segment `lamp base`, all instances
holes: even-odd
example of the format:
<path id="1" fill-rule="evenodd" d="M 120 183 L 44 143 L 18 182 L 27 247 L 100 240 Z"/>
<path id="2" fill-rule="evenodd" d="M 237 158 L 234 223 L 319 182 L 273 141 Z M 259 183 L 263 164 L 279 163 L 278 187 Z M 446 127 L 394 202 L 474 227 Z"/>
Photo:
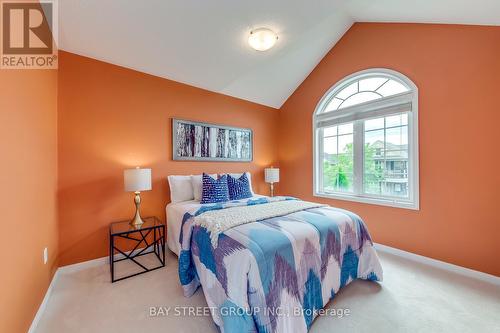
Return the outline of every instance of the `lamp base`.
<path id="1" fill-rule="evenodd" d="M 274 197 L 274 183 L 270 183 L 270 196 L 273 197 Z"/>
<path id="2" fill-rule="evenodd" d="M 144 222 L 140 216 L 139 214 L 136 214 L 133 219 L 133 220 L 130 221 L 130 224 L 136 227 L 137 227 L 141 226 Z"/>
<path id="3" fill-rule="evenodd" d="M 141 204 L 140 192 L 135 192 L 135 196 L 134 201 L 136 208 L 135 216 L 134 217 L 130 222 L 131 225 L 136 227 L 140 227 L 144 222 L 141 217 L 140 214 L 140 202 Z"/>

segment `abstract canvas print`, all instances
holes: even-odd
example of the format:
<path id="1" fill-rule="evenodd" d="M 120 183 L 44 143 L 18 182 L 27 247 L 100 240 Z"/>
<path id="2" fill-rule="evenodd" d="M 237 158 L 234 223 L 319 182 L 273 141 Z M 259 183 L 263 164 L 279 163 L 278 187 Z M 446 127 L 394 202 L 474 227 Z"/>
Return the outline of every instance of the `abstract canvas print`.
<path id="1" fill-rule="evenodd" d="M 253 155 L 253 139 L 252 130 L 248 129 L 231 127 L 176 119 L 173 119 L 172 129 L 173 137 L 173 160 L 180 160 L 219 161 L 236 161 L 245 162 L 252 161 Z"/>

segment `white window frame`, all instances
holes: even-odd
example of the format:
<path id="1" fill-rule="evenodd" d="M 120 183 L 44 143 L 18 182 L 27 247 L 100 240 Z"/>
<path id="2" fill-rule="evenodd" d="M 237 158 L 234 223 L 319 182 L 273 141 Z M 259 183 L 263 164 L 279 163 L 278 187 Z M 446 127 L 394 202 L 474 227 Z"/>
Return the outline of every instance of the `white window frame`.
<path id="1" fill-rule="evenodd" d="M 354 73 L 342 79 L 327 91 L 317 105 L 313 117 L 313 196 L 327 198 L 357 202 L 415 210 L 419 210 L 419 160 L 418 137 L 418 88 L 409 78 L 402 74 L 393 70 L 382 68 L 373 68 Z M 410 108 L 408 115 L 408 198 L 385 197 L 380 195 L 363 194 L 364 136 L 363 121 L 355 121 L 360 114 L 366 115 L 368 112 L 376 118 L 377 112 L 381 107 L 385 110 L 392 107 L 396 113 L 399 108 Z M 338 124 L 348 121 L 354 121 L 353 129 L 354 165 L 354 193 L 334 192 L 322 193 L 323 163 L 323 138 L 322 131 L 318 129 L 318 123 L 326 121 L 334 123 L 338 120 Z M 410 90 L 400 94 L 390 96 L 332 111 L 323 112 L 331 100 L 339 91 L 357 80 L 380 76 L 392 79 L 407 86 Z"/>

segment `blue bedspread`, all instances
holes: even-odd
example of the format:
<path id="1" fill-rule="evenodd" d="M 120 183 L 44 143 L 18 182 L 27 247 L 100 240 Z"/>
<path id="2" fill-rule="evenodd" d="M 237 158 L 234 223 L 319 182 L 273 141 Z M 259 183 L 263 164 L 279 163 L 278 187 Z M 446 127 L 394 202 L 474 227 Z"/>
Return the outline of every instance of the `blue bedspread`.
<path id="1" fill-rule="evenodd" d="M 349 211 L 330 207 L 313 208 L 256 222 L 243 224 L 230 229 L 219 235 L 217 247 L 212 246 L 208 230 L 194 223 L 194 217 L 207 211 L 243 205 L 254 205 L 256 209 L 274 199 L 264 197 L 219 204 L 198 205 L 185 212 L 180 239 L 181 251 L 179 258 L 179 277 L 186 296 L 191 296 L 201 284 L 215 323 L 222 332 L 307 332 L 319 310 L 333 298 L 340 288 L 357 278 L 378 281 L 382 280 L 382 270 L 366 226 L 358 216 Z"/>

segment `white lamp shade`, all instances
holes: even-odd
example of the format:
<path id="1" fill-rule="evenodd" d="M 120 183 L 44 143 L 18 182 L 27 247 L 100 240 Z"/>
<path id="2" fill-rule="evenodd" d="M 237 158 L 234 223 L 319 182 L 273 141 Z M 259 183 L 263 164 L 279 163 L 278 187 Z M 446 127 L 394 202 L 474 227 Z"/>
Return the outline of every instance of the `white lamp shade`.
<path id="1" fill-rule="evenodd" d="M 270 183 L 274 183 L 279 182 L 279 169 L 277 168 L 266 168 L 265 171 L 265 182 Z"/>
<path id="2" fill-rule="evenodd" d="M 151 182 L 151 169 L 146 169 L 136 168 L 134 169 L 128 169 L 124 170 L 124 183 L 125 191 L 130 192 L 139 192 L 144 191 L 151 190 L 152 187 Z"/>

